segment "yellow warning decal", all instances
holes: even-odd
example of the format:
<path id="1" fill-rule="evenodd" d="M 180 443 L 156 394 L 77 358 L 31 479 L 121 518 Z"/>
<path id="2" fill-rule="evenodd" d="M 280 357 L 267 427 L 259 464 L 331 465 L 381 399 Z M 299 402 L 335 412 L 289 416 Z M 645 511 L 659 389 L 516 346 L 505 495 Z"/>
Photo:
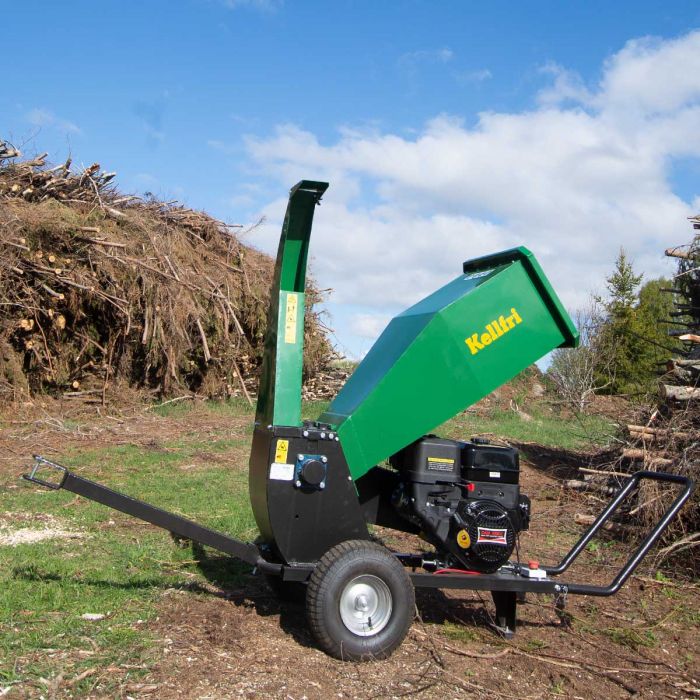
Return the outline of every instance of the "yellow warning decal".
<path id="1" fill-rule="evenodd" d="M 288 454 L 289 440 L 283 439 L 278 439 L 276 448 L 275 457 L 275 463 L 286 463 Z"/>
<path id="2" fill-rule="evenodd" d="M 285 343 L 292 344 L 296 343 L 297 331 L 298 299 L 298 295 L 295 293 L 288 293 L 286 302 L 285 325 L 284 339 Z"/>
<path id="3" fill-rule="evenodd" d="M 457 542 L 460 547 L 464 549 L 468 549 L 470 547 L 471 541 L 469 534 L 466 530 L 463 529 L 458 532 L 457 537 Z"/>
<path id="4" fill-rule="evenodd" d="M 455 460 L 450 458 L 442 457 L 435 457 L 427 456 L 427 470 L 435 472 L 453 472 L 455 467 Z"/>

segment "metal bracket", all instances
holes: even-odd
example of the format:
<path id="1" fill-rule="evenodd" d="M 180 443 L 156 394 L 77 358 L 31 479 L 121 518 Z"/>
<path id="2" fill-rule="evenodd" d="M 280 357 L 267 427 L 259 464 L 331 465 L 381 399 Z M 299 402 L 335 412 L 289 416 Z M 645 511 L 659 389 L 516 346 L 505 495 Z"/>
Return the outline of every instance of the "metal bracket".
<path id="1" fill-rule="evenodd" d="M 58 490 L 64 487 L 68 472 L 66 467 L 50 461 L 38 455 L 33 455 L 34 463 L 30 473 L 23 475 L 23 478 L 28 481 L 53 490 Z M 62 474 L 59 481 L 55 482 L 47 481 L 38 477 L 37 472 L 43 467 L 48 467 Z"/>
<path id="2" fill-rule="evenodd" d="M 495 607 L 495 622 L 492 626 L 506 639 L 512 639 L 515 633 L 516 628 L 517 602 L 517 592 L 495 591 L 491 592 Z"/>
<path id="3" fill-rule="evenodd" d="M 555 595 L 554 604 L 555 612 L 559 620 L 562 627 L 569 628 L 572 622 L 572 615 L 566 611 L 566 607 L 568 596 L 568 587 L 565 585 L 558 585 L 554 587 L 556 592 Z"/>

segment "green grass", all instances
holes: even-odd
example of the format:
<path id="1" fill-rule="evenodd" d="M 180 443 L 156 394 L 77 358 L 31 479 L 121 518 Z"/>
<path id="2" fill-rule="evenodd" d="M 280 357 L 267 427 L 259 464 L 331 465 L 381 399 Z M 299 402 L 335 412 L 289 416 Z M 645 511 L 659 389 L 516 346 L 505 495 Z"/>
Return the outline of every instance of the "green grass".
<path id="1" fill-rule="evenodd" d="M 159 655 L 147 623 L 154 617 L 164 590 L 181 587 L 196 592 L 197 584 L 208 580 L 226 586 L 236 585 L 245 568 L 232 561 L 230 566 L 197 564 L 190 549 L 178 549 L 166 533 L 70 493 L 47 491 L 25 484 L 3 493 L 2 512 L 14 514 L 50 514 L 66 529 L 81 532 L 83 539 L 58 539 L 13 547 L 0 547 L 0 685 L 20 681 L 42 691 L 41 678 L 50 679 L 60 674 L 68 681 L 88 669 L 130 665 L 129 676 L 143 674 Z M 159 442 L 157 433 L 149 447 L 126 445 L 69 449 L 55 459 L 79 471 L 82 475 L 245 540 L 254 539 L 256 530 L 247 492 L 247 463 L 254 411 L 242 400 L 193 406 L 189 401 L 154 407 L 152 411 L 172 428 L 172 423 L 194 411 L 204 411 L 203 419 L 193 425 L 207 426 L 206 416 L 231 418 L 226 428 L 196 429 L 186 419 L 178 438 Z M 528 407 L 534 419 L 526 423 L 512 411 L 494 411 L 488 418 L 464 413 L 440 428 L 442 434 L 462 438 L 485 433 L 567 448 L 583 446 L 591 438 L 600 440 L 610 427 L 595 418 L 580 424 Z M 303 404 L 304 418 L 316 418 L 328 404 L 319 402 Z M 95 681 L 90 675 L 70 688 L 74 696 L 88 693 Z M 108 696 L 119 681 L 107 673 L 98 690 Z M 461 638 L 472 633 L 468 628 L 446 626 L 446 634 Z M 104 620 L 88 621 L 81 617 L 85 613 L 105 614 Z M 31 522 L 17 522 L 16 527 L 32 527 Z"/>
<path id="2" fill-rule="evenodd" d="M 38 683 L 40 678 L 50 678 L 60 672 L 67 680 L 90 668 L 124 664 L 148 666 L 152 659 L 153 638 L 143 627 L 155 614 L 157 603 L 165 589 L 187 587 L 215 576 L 215 583 L 231 585 L 239 577 L 241 568 L 233 561 L 230 571 L 205 571 L 193 561 L 191 549 L 178 549 L 166 533 L 146 525 L 133 525 L 133 519 L 68 493 L 44 491 L 26 484 L 3 495 L 3 512 L 54 516 L 64 528 L 80 532 L 83 539 L 58 539 L 0 549 L 0 684 L 21 680 Z M 66 452 L 59 461 L 78 470 L 83 475 L 246 540 L 257 534 L 248 498 L 246 466 L 250 437 L 203 438 L 195 433 L 150 449 L 129 445 Z M 92 686 L 94 679 L 89 676 L 71 689 L 76 695 Z M 99 613 L 108 616 L 99 622 L 82 620 L 83 613 Z M 219 455 L 227 461 L 208 466 L 206 455 Z M 211 405 L 211 411 L 230 410 L 241 416 L 240 409 Z M 16 527 L 33 527 L 31 522 L 22 522 Z M 110 692 L 109 682 L 100 692 Z M 132 669 L 130 675 L 144 672 Z"/>
<path id="3" fill-rule="evenodd" d="M 442 632 L 448 639 L 465 643 L 481 641 L 483 635 L 478 628 L 457 624 L 450 622 L 443 622 L 440 628 Z"/>
<path id="4" fill-rule="evenodd" d="M 617 644 L 624 646 L 636 651 L 643 647 L 652 648 L 658 645 L 658 639 L 652 630 L 639 630 L 629 627 L 624 628 L 610 628 L 603 630 L 603 634 Z"/>
<path id="5" fill-rule="evenodd" d="M 526 420 L 513 410 L 503 409 L 495 409 L 484 415 L 467 412 L 461 414 L 446 423 L 440 430 L 449 437 L 464 439 L 473 436 L 486 434 L 522 442 L 530 442 L 547 447 L 575 450 L 607 444 L 611 436 L 615 431 L 615 426 L 608 420 L 595 415 L 564 418 L 548 410 L 544 403 L 527 406 L 527 414 L 532 420 Z"/>

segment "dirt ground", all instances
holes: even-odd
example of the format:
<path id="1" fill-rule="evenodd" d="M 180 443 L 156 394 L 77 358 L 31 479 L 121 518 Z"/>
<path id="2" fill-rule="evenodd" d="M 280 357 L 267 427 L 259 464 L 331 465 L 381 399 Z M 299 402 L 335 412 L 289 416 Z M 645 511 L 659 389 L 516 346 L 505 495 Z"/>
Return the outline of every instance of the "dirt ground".
<path id="1" fill-rule="evenodd" d="M 700 638 L 700 586 L 696 583 L 659 577 L 648 564 L 613 598 L 570 597 L 567 602 L 568 624 L 561 622 L 550 597 L 531 597 L 518 608 L 518 631 L 513 641 L 502 640 L 490 626 L 494 609 L 489 596 L 475 592 L 417 592 L 417 616 L 405 642 L 389 660 L 350 665 L 330 658 L 316 648 L 305 624 L 303 606 L 279 602 L 259 576 L 247 575 L 239 589 L 225 590 L 209 585 L 206 593 L 171 589 L 162 594 L 158 617 L 147 625 L 157 639 L 156 662 L 138 683 L 128 680 L 122 668 L 103 670 L 124 678 L 119 698 L 290 698 L 518 698 L 700 698 Z M 40 448 L 48 458 L 70 447 L 126 444 L 147 445 L 155 433 L 163 440 L 187 430 L 213 430 L 225 428 L 228 418 L 194 410 L 171 419 L 138 408 L 121 415 L 57 420 L 55 407 L 35 407 L 17 412 L 0 433 L 0 490 L 15 487 L 19 464 Z M 581 529 L 573 523 L 573 514 L 586 507 L 579 496 L 564 495 L 554 474 L 561 475 L 576 456 L 529 447 L 520 485 L 533 501 L 533 528 L 521 537 L 521 557 L 552 563 L 566 551 Z M 610 580 L 630 549 L 623 545 L 585 553 L 567 578 L 602 583 Z M 404 549 L 411 543 L 381 531 L 380 536 Z"/>

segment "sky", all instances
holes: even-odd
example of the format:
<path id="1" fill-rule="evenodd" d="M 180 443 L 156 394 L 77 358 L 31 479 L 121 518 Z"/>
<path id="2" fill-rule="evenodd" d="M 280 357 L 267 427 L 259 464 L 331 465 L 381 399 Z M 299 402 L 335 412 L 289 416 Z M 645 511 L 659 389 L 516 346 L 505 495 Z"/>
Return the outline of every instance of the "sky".
<path id="1" fill-rule="evenodd" d="M 444 1 L 293 0 L 66 1 L 37 0 L 31 4 L 2 2 L 4 67 L 0 106 L 0 135 L 28 154 L 47 151 L 55 163 L 71 154 L 75 162 L 117 171 L 120 190 L 180 201 L 234 224 L 263 223 L 245 235 L 247 244 L 275 253 L 289 188 L 300 179 L 325 180 L 331 184 L 315 216 L 309 269 L 321 289 L 333 289 L 325 305 L 340 353 L 361 358 L 391 317 L 460 274 L 463 260 L 519 245 L 532 249 L 568 309 L 584 307 L 591 292 L 600 293 L 622 246 L 646 279 L 672 274 L 673 266 L 662 251 L 692 236 L 687 217 L 700 212 L 700 3 L 694 1 Z"/>

